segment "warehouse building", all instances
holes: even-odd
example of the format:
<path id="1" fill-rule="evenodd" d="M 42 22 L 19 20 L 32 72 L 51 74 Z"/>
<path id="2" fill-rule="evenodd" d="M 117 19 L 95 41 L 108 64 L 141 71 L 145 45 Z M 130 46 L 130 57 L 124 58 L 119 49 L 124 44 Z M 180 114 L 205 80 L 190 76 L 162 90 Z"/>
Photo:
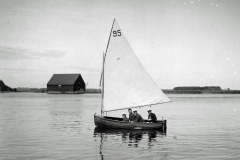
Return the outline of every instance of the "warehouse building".
<path id="1" fill-rule="evenodd" d="M 50 93 L 75 93 L 79 92 L 84 91 L 86 90 L 85 85 L 85 83 L 81 75 L 79 74 L 54 74 L 47 84 L 47 92 Z"/>

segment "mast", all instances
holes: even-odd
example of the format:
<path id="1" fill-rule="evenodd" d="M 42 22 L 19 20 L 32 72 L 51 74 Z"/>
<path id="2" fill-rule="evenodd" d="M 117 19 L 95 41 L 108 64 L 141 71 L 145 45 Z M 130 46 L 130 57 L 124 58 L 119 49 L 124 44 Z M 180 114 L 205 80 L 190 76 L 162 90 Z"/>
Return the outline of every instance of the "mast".
<path id="1" fill-rule="evenodd" d="M 101 118 L 103 116 L 103 112 L 104 98 L 104 68 L 105 60 L 108 48 L 110 40 L 113 27 L 115 20 L 114 18 L 111 30 L 109 37 L 107 46 L 105 54 L 103 54 L 103 63 L 102 78 L 102 97 L 101 112 Z"/>
<path id="2" fill-rule="evenodd" d="M 101 91 L 102 95 L 101 108 L 101 118 L 103 115 L 103 105 L 104 91 L 104 77 L 103 79 L 104 75 L 104 67 L 105 55 L 103 52 L 103 65 L 101 77 L 100 84 L 100 86 L 102 82 L 102 88 L 101 89 L 102 93 Z"/>

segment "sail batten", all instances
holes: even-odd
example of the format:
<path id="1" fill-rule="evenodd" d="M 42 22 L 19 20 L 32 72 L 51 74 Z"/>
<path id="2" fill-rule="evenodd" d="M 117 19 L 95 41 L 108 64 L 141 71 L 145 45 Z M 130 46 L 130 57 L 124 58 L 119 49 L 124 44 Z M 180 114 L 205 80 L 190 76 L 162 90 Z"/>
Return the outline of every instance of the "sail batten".
<path id="1" fill-rule="evenodd" d="M 170 100 L 159 88 L 149 75 L 137 57 L 129 44 L 126 39 L 122 31 L 115 20 L 113 24 L 111 32 L 106 55 L 104 63 L 104 91 L 103 110 L 104 112 L 129 108 L 140 107 L 169 102 Z"/>

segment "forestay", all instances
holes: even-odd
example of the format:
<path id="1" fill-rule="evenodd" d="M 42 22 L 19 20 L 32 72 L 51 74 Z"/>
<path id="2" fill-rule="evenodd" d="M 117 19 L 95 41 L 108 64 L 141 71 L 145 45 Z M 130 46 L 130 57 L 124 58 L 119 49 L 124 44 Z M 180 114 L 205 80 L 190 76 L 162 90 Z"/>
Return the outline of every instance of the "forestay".
<path id="1" fill-rule="evenodd" d="M 162 92 L 149 75 L 144 68 L 127 41 L 122 31 L 115 20 L 113 26 L 111 33 L 108 47 L 105 59 L 104 68 L 104 85 L 103 110 L 104 112 L 109 111 L 145 106 L 147 106 L 161 103 L 170 102 L 170 99 Z"/>

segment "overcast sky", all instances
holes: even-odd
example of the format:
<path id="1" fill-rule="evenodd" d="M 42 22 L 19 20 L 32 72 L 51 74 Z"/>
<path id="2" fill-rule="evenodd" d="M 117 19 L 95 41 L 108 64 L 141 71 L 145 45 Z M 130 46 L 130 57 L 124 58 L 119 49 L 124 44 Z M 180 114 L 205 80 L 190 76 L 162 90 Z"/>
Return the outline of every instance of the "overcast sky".
<path id="1" fill-rule="evenodd" d="M 223 88 L 240 89 L 240 1 L 236 0 L 149 0 L 142 1 L 140 0 L 123 0 L 115 1 L 111 0 L 81 1 L 77 0 L 53 1 L 48 0 L 44 1 L 23 0 L 21 1 L 0 0 L 0 77 L 9 87 L 45 87 L 52 75 L 56 73 L 80 73 L 89 87 L 98 87 L 100 76 L 102 61 L 102 55 L 106 48 L 111 27 L 114 17 L 116 19 L 122 31 L 143 65 L 161 89 L 165 89 L 172 88 L 176 86 L 220 86 Z"/>

